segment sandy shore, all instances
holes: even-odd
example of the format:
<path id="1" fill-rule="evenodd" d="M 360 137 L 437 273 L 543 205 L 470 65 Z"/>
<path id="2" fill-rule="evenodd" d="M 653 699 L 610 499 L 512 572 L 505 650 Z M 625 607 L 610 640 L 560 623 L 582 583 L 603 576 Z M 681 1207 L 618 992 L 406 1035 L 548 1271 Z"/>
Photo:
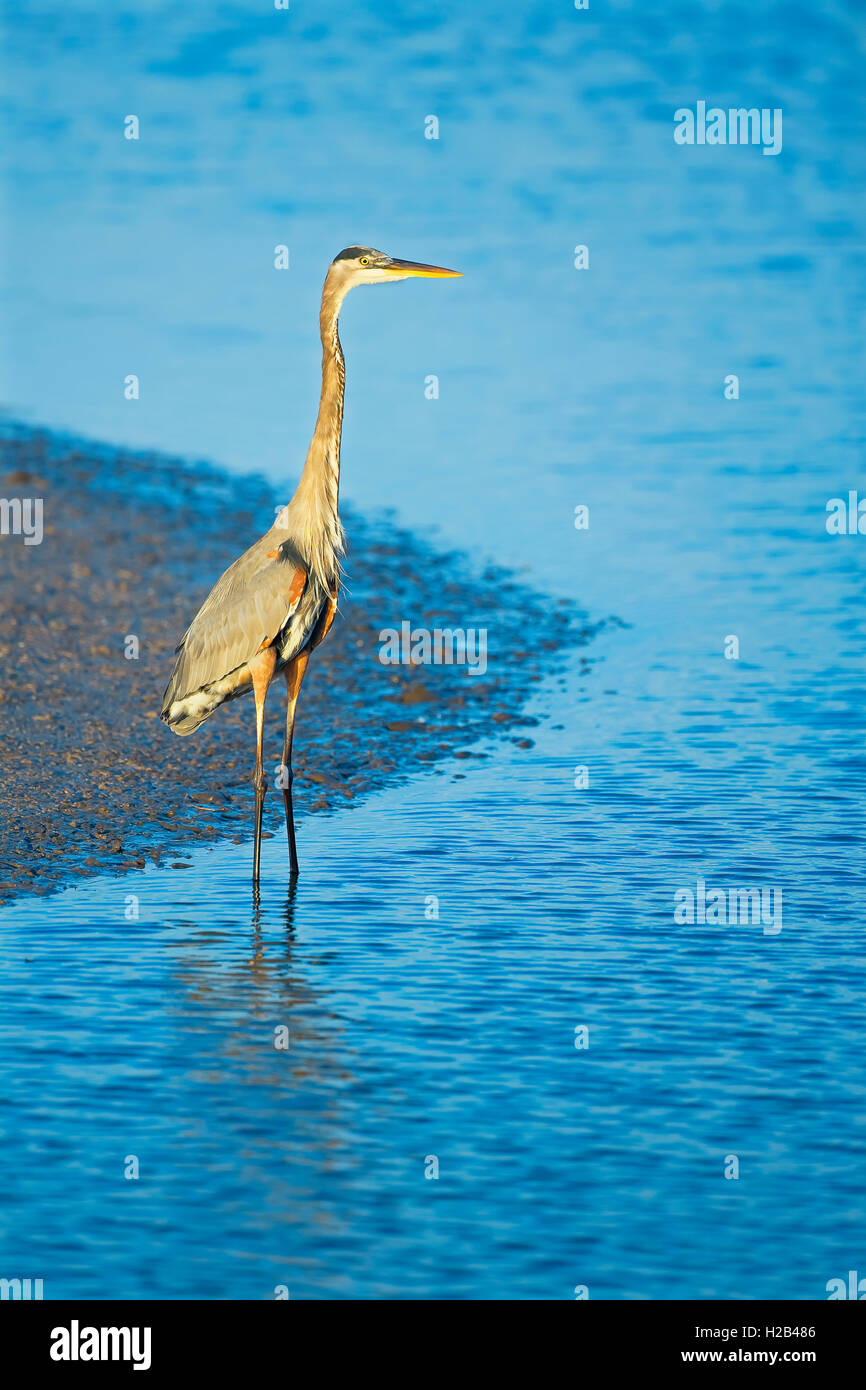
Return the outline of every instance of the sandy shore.
<path id="1" fill-rule="evenodd" d="M 183 850 L 195 840 L 251 837 L 254 728 L 251 703 L 244 699 L 222 708 L 190 739 L 176 738 L 157 718 L 175 645 L 209 589 L 227 564 L 270 525 L 279 499 L 261 478 L 233 478 L 206 464 L 191 465 L 7 424 L 0 429 L 0 497 L 43 500 L 42 543 L 27 545 L 19 533 L 0 536 L 0 752 L 4 798 L 0 826 L 0 902 L 24 892 L 45 894 L 83 875 L 142 866 L 149 860 L 183 866 Z M 296 817 L 336 806 L 439 759 L 482 757 L 471 745 L 495 733 L 530 747 L 531 734 L 521 710 L 534 684 L 555 667 L 558 652 L 593 635 L 581 618 L 502 572 L 475 573 L 464 556 L 437 552 L 383 518 L 368 520 L 345 510 L 349 549 L 341 611 L 327 641 L 312 661 L 299 708 L 295 743 Z M 379 662 L 379 631 L 406 621 L 425 628 L 486 627 L 488 634 L 487 674 L 470 676 L 465 666 L 387 666 Z M 266 716 L 266 767 L 279 764 L 285 701 L 281 682 L 269 698 Z M 267 831 L 282 834 L 282 798 L 272 791 L 265 802 Z"/>

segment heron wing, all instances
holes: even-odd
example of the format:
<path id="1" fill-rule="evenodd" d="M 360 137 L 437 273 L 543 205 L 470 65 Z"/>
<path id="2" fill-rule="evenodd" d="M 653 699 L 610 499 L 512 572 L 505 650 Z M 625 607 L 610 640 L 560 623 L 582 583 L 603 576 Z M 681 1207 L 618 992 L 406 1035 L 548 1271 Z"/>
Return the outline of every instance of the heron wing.
<path id="1" fill-rule="evenodd" d="M 168 709 L 172 702 L 225 677 L 248 662 L 260 651 L 271 644 L 297 610 L 307 584 L 307 573 L 299 555 L 289 541 L 269 547 L 269 538 L 265 537 L 230 566 L 213 588 L 179 644 L 177 662 L 164 698 L 163 709 Z"/>

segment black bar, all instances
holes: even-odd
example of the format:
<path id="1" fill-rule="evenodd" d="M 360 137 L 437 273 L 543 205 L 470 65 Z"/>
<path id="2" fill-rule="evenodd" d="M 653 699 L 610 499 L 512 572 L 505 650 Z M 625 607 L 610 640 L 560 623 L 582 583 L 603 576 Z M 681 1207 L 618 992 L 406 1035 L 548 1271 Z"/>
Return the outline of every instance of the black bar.
<path id="1" fill-rule="evenodd" d="M 131 1376 L 134 1382 L 185 1374 L 248 1375 L 270 1367 L 293 1380 L 312 1354 L 331 1378 L 343 1355 L 355 1373 L 389 1369 L 428 1381 L 437 1364 L 454 1368 L 454 1338 L 470 1339 L 473 1354 L 493 1361 L 518 1349 L 530 1350 L 547 1364 L 565 1353 L 574 1372 L 589 1370 L 664 1376 L 675 1367 L 699 1374 L 713 1364 L 734 1373 L 745 1367 L 806 1368 L 825 1383 L 828 1375 L 855 1368 L 862 1361 L 864 1310 L 845 1301 L 749 1302 L 579 1302 L 556 1308 L 541 1303 L 430 1303 L 410 1301 L 385 1304 L 363 1303 L 363 1325 L 350 1301 L 289 1301 L 279 1302 L 42 1302 L 8 1301 L 0 1303 L 0 1329 L 5 1363 L 19 1366 L 19 1380 L 33 1371 L 56 1379 Z M 416 1335 L 409 1358 L 400 1333 Z M 83 1359 L 93 1348 L 106 1355 L 104 1360 Z M 78 1352 L 79 1359 L 53 1359 L 54 1354 Z M 298 1341 L 325 1333 L 324 1341 Z M 109 1359 L 116 1348 L 127 1360 Z"/>

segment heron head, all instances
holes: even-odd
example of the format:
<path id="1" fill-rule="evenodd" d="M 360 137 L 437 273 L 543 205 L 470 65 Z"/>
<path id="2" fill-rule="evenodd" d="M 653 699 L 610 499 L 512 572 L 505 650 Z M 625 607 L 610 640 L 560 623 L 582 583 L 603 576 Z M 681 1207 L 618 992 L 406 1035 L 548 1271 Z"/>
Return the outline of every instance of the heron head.
<path id="1" fill-rule="evenodd" d="M 360 284 L 385 283 L 411 277 L 426 277 L 435 278 L 458 277 L 463 273 L 441 267 L 394 258 L 384 253 L 368 247 L 352 246 L 341 251 L 331 264 L 330 275 L 340 278 L 346 290 Z"/>

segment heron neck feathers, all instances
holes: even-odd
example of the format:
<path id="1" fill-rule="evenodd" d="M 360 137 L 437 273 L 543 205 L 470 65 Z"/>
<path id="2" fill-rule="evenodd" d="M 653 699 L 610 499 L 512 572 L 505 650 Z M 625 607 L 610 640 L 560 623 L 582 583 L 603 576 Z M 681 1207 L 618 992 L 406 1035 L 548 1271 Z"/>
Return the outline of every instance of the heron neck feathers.
<path id="1" fill-rule="evenodd" d="M 332 282 L 330 273 L 324 287 L 320 315 L 320 326 L 322 345 L 322 385 L 318 417 L 299 484 L 290 506 L 293 536 L 303 555 L 310 562 L 310 574 L 330 592 L 339 581 L 341 556 L 344 551 L 344 535 L 338 514 L 341 436 L 345 382 L 345 366 L 338 333 L 338 317 L 346 289 Z"/>

